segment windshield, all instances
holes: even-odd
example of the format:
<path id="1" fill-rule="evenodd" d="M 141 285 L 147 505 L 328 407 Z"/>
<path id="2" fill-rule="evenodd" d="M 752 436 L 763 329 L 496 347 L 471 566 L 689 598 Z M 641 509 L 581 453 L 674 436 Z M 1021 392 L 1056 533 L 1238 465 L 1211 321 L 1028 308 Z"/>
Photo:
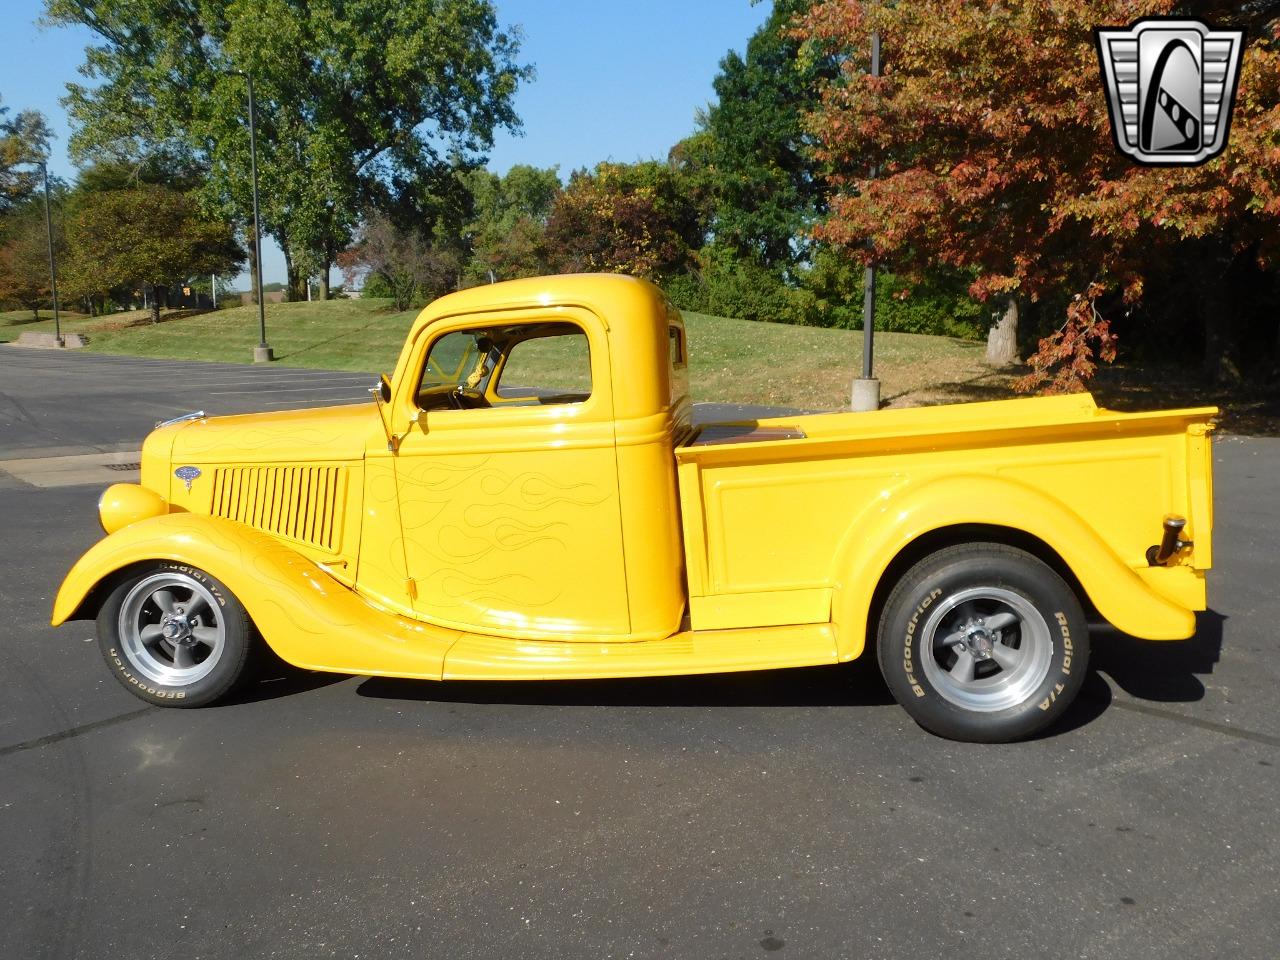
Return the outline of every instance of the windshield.
<path id="1" fill-rule="evenodd" d="M 483 361 L 487 354 L 487 338 L 482 331 L 460 331 L 445 335 L 432 346 L 422 377 L 421 388 L 461 385 L 476 386 L 485 374 Z M 474 376 L 475 383 L 470 382 Z"/>

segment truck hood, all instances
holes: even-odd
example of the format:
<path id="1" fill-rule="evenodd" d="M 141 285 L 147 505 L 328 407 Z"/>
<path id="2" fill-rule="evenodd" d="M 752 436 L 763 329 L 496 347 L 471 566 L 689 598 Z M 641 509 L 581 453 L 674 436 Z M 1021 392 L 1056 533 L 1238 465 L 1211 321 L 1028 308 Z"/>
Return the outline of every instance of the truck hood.
<path id="1" fill-rule="evenodd" d="M 368 404 L 208 418 L 161 427 L 150 435 L 143 449 L 142 484 L 168 502 L 168 511 L 210 515 L 245 524 L 276 538 L 311 559 L 324 564 L 338 580 L 350 585 L 356 568 L 360 533 L 364 456 L 370 437 L 384 438 L 375 406 Z"/>
<path id="2" fill-rule="evenodd" d="M 262 463 L 359 460 L 363 458 L 365 447 L 372 431 L 380 431 L 375 408 L 371 403 L 288 411 L 217 417 L 194 421 L 176 428 L 170 457 L 172 464 Z"/>

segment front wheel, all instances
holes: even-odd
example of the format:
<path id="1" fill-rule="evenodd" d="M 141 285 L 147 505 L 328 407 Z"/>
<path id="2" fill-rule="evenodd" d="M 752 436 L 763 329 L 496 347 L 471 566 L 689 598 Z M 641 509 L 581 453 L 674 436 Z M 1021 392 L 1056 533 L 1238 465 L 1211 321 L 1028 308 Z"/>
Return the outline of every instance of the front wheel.
<path id="1" fill-rule="evenodd" d="M 879 625 L 878 654 L 881 670 L 894 697 L 923 728 L 947 738 L 975 742 L 1006 742 L 1027 737 L 1059 717 L 1083 685 L 1088 655 L 1087 623 L 1075 593 L 1053 569 L 1029 553 L 998 544 L 967 544 L 943 549 L 918 562 L 902 578 L 888 597 Z"/>
<path id="2" fill-rule="evenodd" d="M 115 585 L 100 609 L 97 621 L 100 649 L 109 667 L 125 687 L 146 702 L 164 706 L 195 707 L 211 704 L 231 691 L 245 676 L 252 635 L 251 622 L 242 604 L 217 580 L 197 567 L 160 561 L 145 569 L 136 569 Z"/>

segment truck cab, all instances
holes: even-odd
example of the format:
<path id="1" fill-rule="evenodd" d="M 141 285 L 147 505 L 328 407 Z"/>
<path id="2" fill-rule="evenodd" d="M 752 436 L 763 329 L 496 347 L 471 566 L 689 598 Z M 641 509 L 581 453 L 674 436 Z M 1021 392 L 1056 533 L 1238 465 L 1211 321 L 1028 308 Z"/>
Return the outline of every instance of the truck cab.
<path id="1" fill-rule="evenodd" d="M 631 277 L 572 277 L 574 297 L 543 305 L 544 282 L 518 281 L 496 288 L 479 288 L 440 299 L 415 323 L 397 364 L 385 413 L 391 442 L 375 431 L 366 454 L 367 485 L 394 493 L 403 558 L 402 570 L 370 552 L 386 552 L 383 515 L 367 515 L 359 581 L 389 604 L 409 605 L 415 615 L 444 626 L 502 636 L 604 640 L 652 639 L 676 633 L 685 611 L 684 578 L 673 448 L 692 430 L 685 334 L 680 316 L 656 287 Z"/>

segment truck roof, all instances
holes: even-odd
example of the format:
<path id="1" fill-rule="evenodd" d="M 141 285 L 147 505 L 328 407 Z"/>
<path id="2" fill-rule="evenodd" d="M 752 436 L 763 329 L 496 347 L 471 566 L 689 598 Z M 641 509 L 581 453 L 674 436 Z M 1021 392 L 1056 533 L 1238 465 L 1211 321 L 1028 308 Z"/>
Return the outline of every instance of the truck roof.
<path id="1" fill-rule="evenodd" d="M 420 313 L 411 333 L 415 336 L 422 327 L 442 317 L 486 310 L 558 305 L 580 306 L 589 309 L 606 322 L 613 340 L 633 332 L 648 338 L 655 326 L 662 326 L 664 338 L 668 307 L 665 296 L 658 287 L 646 280 L 619 274 L 590 273 L 556 275 L 506 281 L 464 289 L 435 300 Z"/>

